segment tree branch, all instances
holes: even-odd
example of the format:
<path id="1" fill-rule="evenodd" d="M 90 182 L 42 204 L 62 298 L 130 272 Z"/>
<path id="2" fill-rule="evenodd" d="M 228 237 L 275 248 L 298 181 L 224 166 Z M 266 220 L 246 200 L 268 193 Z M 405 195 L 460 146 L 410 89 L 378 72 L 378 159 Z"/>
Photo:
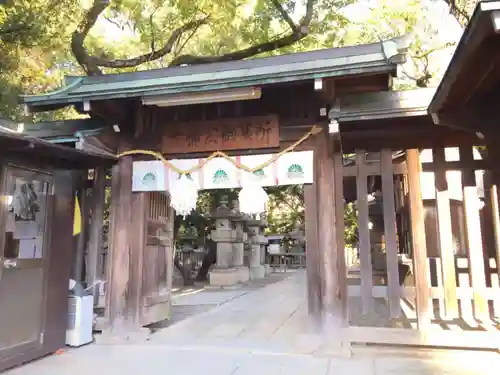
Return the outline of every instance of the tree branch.
<path id="1" fill-rule="evenodd" d="M 124 30 L 124 26 L 119 24 L 119 23 L 109 17 L 104 17 L 108 22 L 117 27 L 121 30 Z"/>
<path id="2" fill-rule="evenodd" d="M 411 57 L 415 59 L 419 59 L 426 58 L 433 53 L 444 49 L 450 47 L 454 46 L 456 44 L 453 42 L 448 42 L 442 45 L 422 52 L 416 55 L 412 55 Z"/>
<path id="3" fill-rule="evenodd" d="M 202 19 L 194 20 L 174 30 L 162 48 L 158 50 L 152 50 L 151 52 L 128 59 L 122 59 L 108 60 L 93 56 L 92 58 L 98 66 L 112 68 L 128 68 L 137 66 L 152 60 L 156 60 L 171 52 L 173 46 L 184 33 L 190 30 L 198 27 L 207 22 L 208 18 L 204 18 Z"/>
<path id="4" fill-rule="evenodd" d="M 159 59 L 172 51 L 174 46 L 179 43 L 183 34 L 189 31 L 195 32 L 201 26 L 208 22 L 209 16 L 194 20 L 174 30 L 161 49 L 155 50 L 153 35 L 153 44 L 150 52 L 134 57 L 126 59 L 107 59 L 103 57 L 90 55 L 84 44 L 85 39 L 101 14 L 110 5 L 110 0 L 94 0 L 93 4 L 77 27 L 72 36 L 71 49 L 77 61 L 88 75 L 102 75 L 101 68 L 131 68 L 147 62 Z M 273 40 L 255 45 L 244 49 L 219 56 L 202 56 L 182 55 L 175 58 L 169 66 L 176 66 L 184 64 L 198 64 L 214 62 L 239 60 L 247 58 L 263 53 L 268 52 L 291 45 L 306 37 L 309 33 L 309 26 L 313 18 L 314 5 L 317 0 L 307 0 L 306 13 L 297 26 L 278 0 L 271 0 L 276 9 L 291 28 L 291 32 L 286 35 L 277 37 Z"/>
<path id="5" fill-rule="evenodd" d="M 291 45 L 306 37 L 309 33 L 309 25 L 312 19 L 314 6 L 316 0 L 308 0 L 306 7 L 307 11 L 301 22 L 299 27 L 295 27 L 290 34 L 275 39 L 271 41 L 255 45 L 244 49 L 219 56 L 204 56 L 182 55 L 174 59 L 170 65 L 171 66 L 177 66 L 186 64 L 191 65 L 217 62 L 234 61 L 249 58 L 262 53 L 268 52 Z"/>
<path id="6" fill-rule="evenodd" d="M 312 20 L 314 13 L 314 7 L 316 0 L 308 0 L 306 4 L 306 13 L 302 20 L 301 19 L 300 25 L 308 27 L 310 24 Z"/>
<path id="7" fill-rule="evenodd" d="M 189 34 L 181 44 L 181 38 L 179 38 L 175 48 L 174 51 L 174 56 L 178 56 L 184 48 L 186 45 L 192 38 L 196 33 L 199 27 L 195 27 L 197 28 L 193 28 Z"/>
<path id="8" fill-rule="evenodd" d="M 295 23 L 291 18 L 287 11 L 285 10 L 280 2 L 280 0 L 271 0 L 271 1 L 276 9 L 277 9 L 281 16 L 287 23 L 294 32 L 298 27 Z"/>
<path id="9" fill-rule="evenodd" d="M 110 0 L 94 0 L 92 5 L 76 28 L 72 35 L 71 45 L 71 49 L 77 61 L 87 74 L 92 75 L 101 75 L 102 73 L 98 66 L 89 54 L 84 45 L 84 41 L 91 29 L 95 24 L 100 14 L 110 5 Z"/>
<path id="10" fill-rule="evenodd" d="M 32 27 L 28 25 L 23 24 L 21 25 L 17 25 L 5 28 L 6 29 L 0 29 L 0 36 L 10 34 L 27 31 L 31 29 Z"/>
<path id="11" fill-rule="evenodd" d="M 467 0 L 462 6 L 457 5 L 457 1 L 455 0 L 444 0 L 447 5 L 449 6 L 450 12 L 457 20 L 460 24 L 461 26 L 465 28 L 470 20 L 471 15 L 468 8 L 467 10 L 466 8 L 467 4 Z"/>
<path id="12" fill-rule="evenodd" d="M 103 57 L 95 56 L 90 55 L 84 45 L 84 41 L 91 29 L 95 24 L 100 15 L 110 4 L 110 0 L 94 0 L 92 7 L 87 12 L 75 31 L 72 36 L 71 49 L 77 61 L 82 67 L 88 75 L 102 75 L 101 67 L 113 68 L 128 68 L 137 66 L 152 60 L 156 60 L 171 52 L 173 46 L 183 34 L 185 32 L 198 27 L 207 22 L 208 17 L 192 21 L 174 30 L 162 48 L 157 50 L 154 49 L 154 38 L 151 52 L 127 59 L 120 59 L 110 60 Z"/>
<path id="13" fill-rule="evenodd" d="M 218 56 L 204 56 L 182 55 L 173 60 L 170 66 L 177 66 L 186 64 L 191 65 L 208 63 L 219 62 L 233 61 L 245 59 L 262 53 L 268 52 L 291 45 L 296 42 L 302 39 L 307 35 L 300 32 L 295 32 L 287 36 L 268 42 L 263 43 L 241 50 Z"/>

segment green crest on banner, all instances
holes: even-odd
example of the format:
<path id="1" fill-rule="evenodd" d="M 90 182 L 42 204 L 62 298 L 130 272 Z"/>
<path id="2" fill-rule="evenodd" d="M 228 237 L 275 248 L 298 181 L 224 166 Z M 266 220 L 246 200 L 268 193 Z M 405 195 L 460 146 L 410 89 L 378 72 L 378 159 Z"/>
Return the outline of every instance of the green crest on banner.
<path id="1" fill-rule="evenodd" d="M 221 184 L 229 181 L 229 177 L 227 173 L 224 170 L 220 169 L 218 170 L 217 170 L 213 177 L 213 182 L 216 186 L 216 184 Z"/>

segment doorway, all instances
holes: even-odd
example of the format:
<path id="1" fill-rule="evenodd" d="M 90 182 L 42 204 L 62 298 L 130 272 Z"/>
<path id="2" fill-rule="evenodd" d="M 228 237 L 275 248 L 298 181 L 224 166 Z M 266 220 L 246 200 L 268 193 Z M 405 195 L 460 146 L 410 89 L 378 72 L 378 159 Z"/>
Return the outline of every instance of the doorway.
<path id="1" fill-rule="evenodd" d="M 53 193 L 53 180 L 51 175 L 36 171 L 8 166 L 2 170 L 2 191 L 0 203 L 0 227 L 1 233 L 0 242 L 0 360 L 19 356 L 42 347 L 44 343 L 45 317 L 47 298 L 47 279 L 49 260 L 48 232 L 52 199 L 48 199 Z"/>

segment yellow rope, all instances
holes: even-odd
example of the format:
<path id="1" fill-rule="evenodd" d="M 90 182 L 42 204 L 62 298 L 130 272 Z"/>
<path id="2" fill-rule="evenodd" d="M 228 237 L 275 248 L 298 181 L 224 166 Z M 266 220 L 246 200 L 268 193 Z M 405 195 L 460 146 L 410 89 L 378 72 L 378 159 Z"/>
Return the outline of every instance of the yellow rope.
<path id="1" fill-rule="evenodd" d="M 221 157 L 231 162 L 235 167 L 243 170 L 252 173 L 258 170 L 266 168 L 282 156 L 287 153 L 292 151 L 311 136 L 320 133 L 322 128 L 314 125 L 308 133 L 307 133 L 296 142 L 279 153 L 274 155 L 267 161 L 253 168 L 251 168 L 240 163 L 223 152 L 219 151 L 212 153 L 209 157 L 205 159 L 198 165 L 186 170 L 181 170 L 171 163 L 160 153 L 149 150 L 139 150 L 141 149 L 126 151 L 117 156 L 118 158 L 133 155 L 149 155 L 163 162 L 168 167 L 180 175 L 185 174 L 191 174 L 202 168 L 207 163 L 211 160 L 217 157 Z"/>

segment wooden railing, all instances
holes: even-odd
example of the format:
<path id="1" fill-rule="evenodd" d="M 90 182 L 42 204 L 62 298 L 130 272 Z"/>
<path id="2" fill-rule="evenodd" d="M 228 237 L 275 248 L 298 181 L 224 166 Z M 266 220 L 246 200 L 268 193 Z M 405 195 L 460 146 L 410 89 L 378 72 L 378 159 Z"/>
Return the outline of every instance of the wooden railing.
<path id="1" fill-rule="evenodd" d="M 367 162 L 363 149 L 356 152 L 357 203 L 359 231 L 359 269 L 348 272 L 349 322 L 345 337 L 350 342 L 488 348 L 500 348 L 500 311 L 499 266 L 500 254 L 498 198 L 495 187 L 489 182 L 488 163 L 473 156 L 473 148 L 464 148 L 451 152 L 443 149 L 425 150 L 420 154 L 415 150 L 408 152 L 406 158 L 393 159 L 391 150 L 381 150 L 379 161 Z M 373 257 L 376 238 L 370 229 L 371 211 L 366 182 L 368 174 L 380 176 L 383 222 L 381 234 L 386 267 L 375 267 Z M 410 272 L 400 286 L 401 254 L 408 255 Z M 479 184 L 481 176 L 485 184 Z"/>
<path id="2" fill-rule="evenodd" d="M 285 273 L 287 269 L 291 269 L 306 268 L 306 257 L 305 253 L 274 253 L 267 255 L 267 264 L 269 264 L 274 272 L 280 271 Z"/>

